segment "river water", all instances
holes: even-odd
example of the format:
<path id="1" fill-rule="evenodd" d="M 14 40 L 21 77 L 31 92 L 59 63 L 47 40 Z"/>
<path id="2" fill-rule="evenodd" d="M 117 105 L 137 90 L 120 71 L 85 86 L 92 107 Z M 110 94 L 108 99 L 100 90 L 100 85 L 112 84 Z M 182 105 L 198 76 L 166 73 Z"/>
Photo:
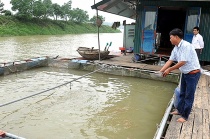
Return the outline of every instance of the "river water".
<path id="1" fill-rule="evenodd" d="M 168 103 L 173 95 L 173 91 L 177 85 L 172 83 L 136 78 L 124 77 L 95 73 L 77 81 L 48 92 L 0 108 L 1 113 L 0 118 L 0 129 L 30 139 L 44 139 L 48 138 L 53 139 L 134 139 L 150 139 L 154 136 L 156 129 L 162 118 Z M 0 62 L 9 62 L 43 56 L 51 56 L 70 57 L 79 56 L 76 51 L 77 47 L 84 46 L 93 47 L 97 48 L 97 34 L 83 34 L 79 35 L 38 36 L 6 37 L 0 38 Z M 0 104 L 2 104 L 34 94 L 54 87 L 82 76 L 89 72 L 66 69 L 62 69 L 45 67 L 26 71 L 20 73 L 0 77 Z M 100 34 L 101 46 L 102 50 L 108 42 L 112 42 L 111 51 L 115 52 L 119 51 L 118 48 L 122 46 L 123 33 L 108 34 Z"/>
<path id="2" fill-rule="evenodd" d="M 44 36 L 29 36 L 7 37 L 0 37 L 0 46 L 1 50 L 0 54 L 0 63 L 7 62 L 9 62 L 17 60 L 22 60 L 34 57 L 48 56 L 52 56 L 54 57 L 58 55 L 61 57 L 68 57 L 68 58 L 81 56 L 76 52 L 76 51 L 78 47 L 90 47 L 98 48 L 98 35 L 96 34 L 84 34 L 80 35 L 72 35 Z M 105 48 L 106 44 L 112 42 L 112 44 L 109 48 L 110 51 L 115 52 L 119 51 L 119 47 L 123 46 L 122 38 L 123 40 L 123 34 L 121 33 L 103 33 L 105 34 L 100 34 L 99 39 L 100 37 L 100 47 L 102 51 Z"/>

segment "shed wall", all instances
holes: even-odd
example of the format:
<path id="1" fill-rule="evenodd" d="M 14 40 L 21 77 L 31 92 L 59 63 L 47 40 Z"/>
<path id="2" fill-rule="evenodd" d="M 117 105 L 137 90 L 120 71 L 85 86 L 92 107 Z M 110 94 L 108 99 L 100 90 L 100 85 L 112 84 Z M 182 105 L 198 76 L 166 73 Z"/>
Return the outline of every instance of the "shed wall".
<path id="1" fill-rule="evenodd" d="M 200 58 L 203 61 L 210 61 L 210 38 L 209 40 L 210 36 L 210 8 L 204 7 L 203 9 L 202 7 L 201 14 L 200 20 L 201 18 L 200 25 L 200 33 L 203 37 L 204 41 L 204 48 L 202 54 Z"/>
<path id="2" fill-rule="evenodd" d="M 134 53 L 140 53 L 142 38 L 141 39 L 142 33 L 142 22 L 144 6 L 162 6 L 187 7 L 201 7 L 201 12 L 200 23 L 199 28 L 200 26 L 200 34 L 203 36 L 205 45 L 203 51 L 203 52 L 200 58 L 203 61 L 210 61 L 210 38 L 209 40 L 210 34 L 210 2 L 191 2 L 187 1 L 185 2 L 181 1 L 183 2 L 161 1 L 140 1 L 140 5 L 137 6 L 137 16 L 136 23 L 135 36 Z"/>

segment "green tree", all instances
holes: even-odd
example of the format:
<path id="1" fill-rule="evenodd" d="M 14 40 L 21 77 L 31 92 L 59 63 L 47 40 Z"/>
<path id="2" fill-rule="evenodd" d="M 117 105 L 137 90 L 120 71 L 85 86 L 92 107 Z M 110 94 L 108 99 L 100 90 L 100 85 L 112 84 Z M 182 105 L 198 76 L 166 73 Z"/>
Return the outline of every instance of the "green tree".
<path id="1" fill-rule="evenodd" d="M 45 10 L 45 9 L 44 5 L 41 0 L 37 0 L 39 1 L 35 1 L 33 4 L 33 16 L 34 16 L 38 18 L 42 18 L 44 16 Z"/>
<path id="2" fill-rule="evenodd" d="M 53 12 L 54 10 L 52 5 L 52 1 L 50 0 L 43 0 L 44 10 L 44 18 L 53 17 Z"/>
<path id="3" fill-rule="evenodd" d="M 5 16 L 11 16 L 12 14 L 13 13 L 9 10 L 5 10 L 3 11 Z"/>
<path id="4" fill-rule="evenodd" d="M 61 6 L 55 3 L 56 4 L 52 4 L 53 10 L 54 19 L 57 20 L 59 16 L 60 18 L 63 14 Z"/>
<path id="5" fill-rule="evenodd" d="M 95 26 L 96 22 L 97 16 L 94 16 L 90 19 L 90 22 L 94 24 Z M 98 15 L 98 16 L 102 21 L 102 24 L 105 20 L 105 17 L 101 16 L 102 15 Z"/>
<path id="6" fill-rule="evenodd" d="M 12 5 L 12 9 L 13 11 L 17 11 L 17 15 L 22 18 L 32 18 L 33 14 L 33 5 L 35 0 L 11 0 L 10 2 Z"/>
<path id="7" fill-rule="evenodd" d="M 66 3 L 64 3 L 64 5 L 60 8 L 62 8 L 62 12 L 63 14 L 62 13 L 62 18 L 67 21 L 67 18 L 71 12 L 71 7 L 72 1 L 71 0 Z"/>
<path id="8" fill-rule="evenodd" d="M 71 11 L 69 17 L 70 20 L 75 22 L 82 23 L 87 22 L 89 18 L 89 15 L 86 13 L 88 12 L 81 9 L 77 8 L 72 10 Z"/>
<path id="9" fill-rule="evenodd" d="M 4 13 L 4 5 L 1 1 L 1 0 L 0 1 L 0 12 L 1 14 Z"/>

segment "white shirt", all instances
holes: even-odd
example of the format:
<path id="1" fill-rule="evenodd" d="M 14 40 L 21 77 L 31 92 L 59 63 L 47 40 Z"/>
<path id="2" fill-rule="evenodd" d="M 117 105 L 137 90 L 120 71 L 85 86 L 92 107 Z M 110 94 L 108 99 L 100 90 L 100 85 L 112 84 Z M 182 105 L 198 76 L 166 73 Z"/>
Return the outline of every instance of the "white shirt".
<path id="1" fill-rule="evenodd" d="M 170 58 L 170 60 L 176 61 L 178 62 L 182 61 L 186 61 L 186 64 L 185 64 L 178 69 L 183 73 L 186 74 L 193 70 L 200 69 L 200 66 L 198 58 L 195 50 L 190 43 L 184 40 L 180 40 L 182 41 L 177 45 L 179 46 L 175 46 L 172 51 Z"/>
<path id="2" fill-rule="evenodd" d="M 204 43 L 203 38 L 198 32 L 198 34 L 193 36 L 192 42 L 192 46 L 196 49 L 203 49 L 204 47 Z"/>

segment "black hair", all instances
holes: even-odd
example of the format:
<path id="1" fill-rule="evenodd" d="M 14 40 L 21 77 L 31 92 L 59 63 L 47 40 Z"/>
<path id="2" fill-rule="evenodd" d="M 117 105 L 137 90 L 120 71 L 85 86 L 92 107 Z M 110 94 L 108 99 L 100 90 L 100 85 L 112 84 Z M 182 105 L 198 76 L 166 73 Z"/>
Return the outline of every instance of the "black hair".
<path id="1" fill-rule="evenodd" d="M 200 30 L 198 26 L 197 26 L 192 29 L 196 29 L 197 31 L 201 31 Z"/>
<path id="2" fill-rule="evenodd" d="M 181 29 L 177 28 L 173 29 L 171 32 L 170 30 L 169 37 L 170 35 L 177 36 L 181 39 L 183 39 L 183 33 Z"/>

